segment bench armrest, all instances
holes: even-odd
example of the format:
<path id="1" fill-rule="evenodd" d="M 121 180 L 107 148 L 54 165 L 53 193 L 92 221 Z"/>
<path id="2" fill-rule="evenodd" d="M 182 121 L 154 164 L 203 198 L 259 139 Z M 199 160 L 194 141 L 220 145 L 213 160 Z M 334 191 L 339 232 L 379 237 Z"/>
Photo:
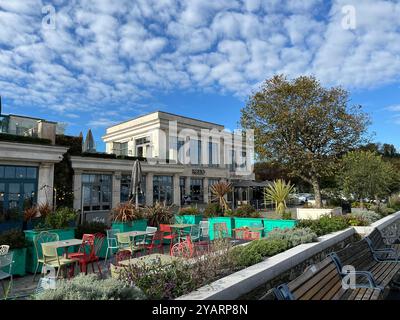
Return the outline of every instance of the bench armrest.
<path id="1" fill-rule="evenodd" d="M 381 249 L 379 250 L 374 250 L 374 255 L 378 261 L 388 261 L 395 262 L 399 261 L 400 263 L 400 259 L 399 255 L 397 255 L 395 250 L 391 249 Z M 388 256 L 384 258 L 380 257 L 381 254 L 388 254 Z"/>
<path id="2" fill-rule="evenodd" d="M 371 273 L 367 271 L 349 271 L 348 270 L 347 275 L 352 275 L 350 274 L 364 276 L 368 281 L 369 286 L 367 287 L 371 288 L 383 290 L 381 289 L 383 288 L 377 285 L 373 276 L 372 273 Z M 356 283 L 355 287 L 358 288 L 363 288 L 366 286 L 364 285 L 359 285 Z"/>

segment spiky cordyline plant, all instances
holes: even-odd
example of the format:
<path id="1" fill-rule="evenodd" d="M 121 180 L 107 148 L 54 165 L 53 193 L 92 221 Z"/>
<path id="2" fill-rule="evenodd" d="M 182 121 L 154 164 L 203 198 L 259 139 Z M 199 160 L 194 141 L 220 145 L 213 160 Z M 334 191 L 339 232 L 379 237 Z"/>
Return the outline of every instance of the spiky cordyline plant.
<path id="1" fill-rule="evenodd" d="M 276 209 L 276 213 L 281 214 L 285 213 L 286 205 L 286 201 L 289 197 L 291 192 L 293 192 L 294 188 L 295 187 L 288 182 L 288 183 L 281 179 L 278 179 L 264 189 L 264 200 L 266 204 L 275 204 Z"/>
<path id="2" fill-rule="evenodd" d="M 47 216 L 53 212 L 53 209 L 51 205 L 47 202 L 43 203 L 42 203 L 37 206 L 37 210 L 42 218 L 46 218 L 46 216 Z"/>
<path id="3" fill-rule="evenodd" d="M 31 206 L 33 207 L 27 208 L 24 211 L 24 221 L 26 222 L 30 221 L 35 218 L 39 216 L 39 212 L 37 207 L 35 206 Z"/>
<path id="4" fill-rule="evenodd" d="M 157 201 L 153 206 L 146 206 L 145 209 L 145 215 L 149 220 L 149 225 L 156 227 L 157 227 L 161 224 L 167 224 L 171 223 L 172 220 L 174 215 L 172 210 L 172 206 L 168 206 L 165 201 L 161 203 Z"/>
<path id="5" fill-rule="evenodd" d="M 225 211 L 229 209 L 229 208 L 228 204 L 225 198 L 225 195 L 232 191 L 232 183 L 224 182 L 220 182 L 213 184 L 210 188 L 211 192 L 214 197 L 213 201 L 214 200 L 218 200 L 220 204 L 220 207 Z"/>
<path id="6" fill-rule="evenodd" d="M 118 204 L 118 206 L 112 210 L 112 214 L 111 216 L 113 221 L 123 222 L 127 222 L 137 220 L 143 218 L 142 210 L 141 208 L 137 209 L 133 201 L 126 201 L 128 202 Z"/>

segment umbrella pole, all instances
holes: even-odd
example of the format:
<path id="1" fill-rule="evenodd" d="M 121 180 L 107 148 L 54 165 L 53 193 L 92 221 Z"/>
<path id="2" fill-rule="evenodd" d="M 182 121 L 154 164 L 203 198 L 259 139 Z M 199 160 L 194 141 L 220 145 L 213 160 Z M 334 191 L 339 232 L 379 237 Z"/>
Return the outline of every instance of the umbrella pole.
<path id="1" fill-rule="evenodd" d="M 135 203 L 136 209 L 139 209 L 139 205 L 138 200 L 139 202 L 138 188 L 136 188 L 135 197 Z"/>

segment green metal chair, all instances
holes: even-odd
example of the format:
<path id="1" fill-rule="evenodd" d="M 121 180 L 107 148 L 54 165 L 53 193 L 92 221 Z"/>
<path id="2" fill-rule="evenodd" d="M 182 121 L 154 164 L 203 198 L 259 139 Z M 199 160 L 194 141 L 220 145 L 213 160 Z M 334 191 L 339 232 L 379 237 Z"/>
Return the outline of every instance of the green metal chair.
<path id="1" fill-rule="evenodd" d="M 39 266 L 44 263 L 44 260 L 42 252 L 42 243 L 57 241 L 59 241 L 59 237 L 58 234 L 49 232 L 47 231 L 42 231 L 40 234 L 34 237 L 34 246 L 36 254 L 37 259 L 37 263 L 34 274 L 33 281 L 35 281 L 35 279 Z"/>
<path id="2" fill-rule="evenodd" d="M 142 246 L 137 246 L 131 241 L 131 237 L 128 235 L 122 233 L 118 233 L 117 235 L 117 239 L 119 251 L 125 250 L 129 250 L 131 253 L 133 255 L 142 249 Z"/>
<path id="3" fill-rule="evenodd" d="M 8 253 L 1 255 L 0 256 L 0 281 L 2 286 L 4 297 L 6 300 L 11 290 L 13 282 L 12 268 L 13 262 L 14 264 L 13 257 L 13 252 L 8 252 Z M 8 287 L 4 287 L 3 280 L 10 278 L 9 282 Z"/>
<path id="4" fill-rule="evenodd" d="M 187 236 L 190 236 L 190 238 L 192 241 L 193 242 L 199 241 L 201 238 L 201 230 L 199 226 L 200 225 L 193 225 L 192 227 L 191 225 L 190 232 L 188 234 L 180 238 L 186 240 L 187 240 Z"/>

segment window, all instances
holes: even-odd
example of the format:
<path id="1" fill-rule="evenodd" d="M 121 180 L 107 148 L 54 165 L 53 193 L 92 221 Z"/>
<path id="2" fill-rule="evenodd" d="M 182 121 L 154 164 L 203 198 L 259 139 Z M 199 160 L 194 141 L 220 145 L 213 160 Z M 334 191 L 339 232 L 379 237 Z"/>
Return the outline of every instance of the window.
<path id="1" fill-rule="evenodd" d="M 186 178 L 184 177 L 180 177 L 180 194 L 181 204 L 184 204 L 184 197 L 186 194 Z"/>
<path id="2" fill-rule="evenodd" d="M 125 202 L 129 200 L 129 195 L 131 183 L 131 175 L 122 175 L 121 180 L 121 185 L 120 200 L 121 202 Z M 144 176 L 142 179 L 141 190 L 139 190 L 139 203 L 141 204 L 145 204 L 145 202 L 146 180 Z"/>
<path id="3" fill-rule="evenodd" d="M 97 174 L 83 174 L 82 177 L 83 206 L 83 211 L 111 210 L 112 201 L 112 182 L 111 175 Z"/>
<path id="4" fill-rule="evenodd" d="M 203 190 L 203 179 L 201 179 L 191 178 L 190 190 L 191 192 L 191 200 L 195 202 L 203 202 L 204 197 Z"/>
<path id="5" fill-rule="evenodd" d="M 173 200 L 173 177 L 171 176 L 154 176 L 153 179 L 153 201 L 164 202 L 165 200 L 167 204 L 172 204 Z"/>
<path id="6" fill-rule="evenodd" d="M 141 157 L 146 157 L 147 155 L 148 150 L 150 150 L 150 138 L 148 137 L 143 137 L 145 138 L 140 138 L 135 140 L 136 152 L 136 156 Z"/>
<path id="7" fill-rule="evenodd" d="M 128 154 L 128 142 L 124 142 L 126 143 L 121 143 L 120 146 L 120 155 L 124 155 L 127 156 Z"/>
<path id="8" fill-rule="evenodd" d="M 24 209 L 30 207 L 36 203 L 38 182 L 37 179 L 37 175 L 38 167 L 12 166 L 0 166 L 0 221 L 11 220 L 17 220 L 22 219 Z M 52 197 L 52 192 L 49 196 Z"/>

